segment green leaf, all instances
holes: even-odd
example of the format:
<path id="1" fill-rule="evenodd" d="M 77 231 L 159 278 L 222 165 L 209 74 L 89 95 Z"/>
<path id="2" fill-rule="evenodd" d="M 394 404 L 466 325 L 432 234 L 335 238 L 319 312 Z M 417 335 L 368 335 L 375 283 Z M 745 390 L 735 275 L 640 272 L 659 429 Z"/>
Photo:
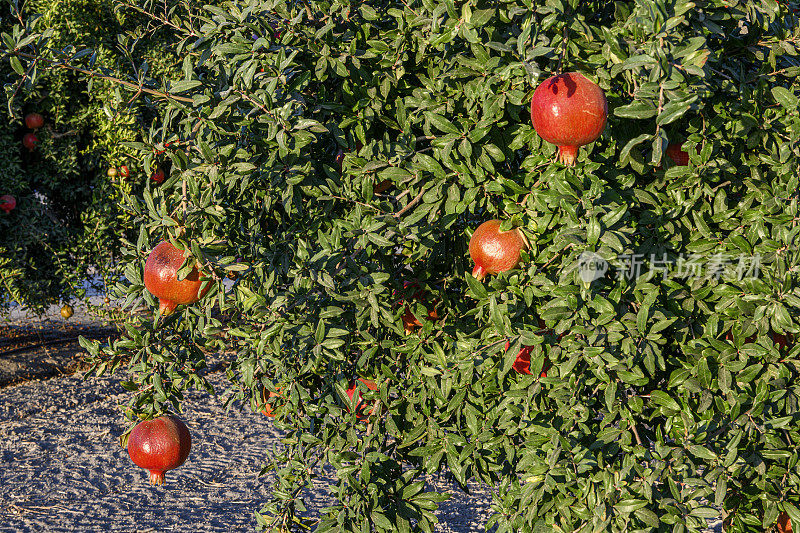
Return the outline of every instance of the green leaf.
<path id="1" fill-rule="evenodd" d="M 772 94 L 775 99 L 781 106 L 790 111 L 795 110 L 798 106 L 798 97 L 794 93 L 783 87 L 777 86 L 771 89 Z"/>
<path id="2" fill-rule="evenodd" d="M 425 116 L 427 121 L 434 127 L 440 131 L 446 133 L 455 134 L 459 134 L 461 133 L 458 128 L 443 116 L 430 112 L 425 112 Z"/>

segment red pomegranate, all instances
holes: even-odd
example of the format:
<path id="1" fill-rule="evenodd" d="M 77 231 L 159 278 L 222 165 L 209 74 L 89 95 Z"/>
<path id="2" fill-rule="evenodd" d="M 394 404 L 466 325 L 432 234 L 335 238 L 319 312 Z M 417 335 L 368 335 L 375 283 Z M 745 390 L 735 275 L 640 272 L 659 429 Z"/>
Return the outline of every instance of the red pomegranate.
<path id="1" fill-rule="evenodd" d="M 778 533 L 793 533 L 792 523 L 790 518 L 786 512 L 782 512 L 778 518 L 776 527 Z"/>
<path id="2" fill-rule="evenodd" d="M 559 147 L 559 161 L 568 166 L 574 166 L 579 147 L 595 141 L 600 135 L 605 127 L 608 113 L 608 104 L 602 89 L 579 73 L 573 72 L 550 77 L 537 87 L 531 101 L 531 119 L 535 130 L 546 141 Z"/>
<path id="3" fill-rule="evenodd" d="M 515 361 L 512 367 L 515 371 L 522 374 L 531 375 L 530 366 L 530 359 L 533 348 L 530 346 L 523 346 L 519 352 Z M 547 377 L 547 371 L 551 365 L 546 357 L 539 377 Z M 505 350 L 508 351 L 511 345 L 510 341 L 507 341 L 505 345 Z"/>
<path id="4" fill-rule="evenodd" d="M 791 335 L 788 336 L 774 332 L 771 332 L 771 337 L 774 343 L 778 344 L 778 349 L 780 350 L 787 349 L 789 346 L 791 338 Z"/>
<path id="5" fill-rule="evenodd" d="M 774 332 L 770 332 L 770 336 L 774 343 L 778 345 L 779 351 L 786 349 L 790 346 L 790 342 L 792 341 L 792 335 L 785 335 L 778 333 Z M 755 343 L 757 340 L 757 335 L 752 335 L 745 339 L 745 343 Z M 734 340 L 733 336 L 732 331 L 729 330 L 725 335 L 725 339 L 732 342 Z"/>
<path id="6" fill-rule="evenodd" d="M 159 167 L 157 167 L 151 176 L 151 180 L 159 184 L 165 181 L 165 174 L 163 170 Z"/>
<path id="7" fill-rule="evenodd" d="M 10 195 L 2 195 L 0 198 L 0 211 L 6 212 L 4 214 L 9 214 L 16 206 L 16 200 L 14 196 Z"/>
<path id="8" fill-rule="evenodd" d="M 179 281 L 176 274 L 183 262 L 183 252 L 175 247 L 168 241 L 163 241 L 151 251 L 146 261 L 144 275 L 145 286 L 149 292 L 159 299 L 159 311 L 164 315 L 171 314 L 178 305 L 186 305 L 195 303 L 206 294 L 210 286 L 201 291 L 199 290 L 204 279 L 195 267 L 185 279 Z"/>
<path id="9" fill-rule="evenodd" d="M 152 485 L 163 485 L 165 472 L 176 468 L 182 465 L 188 457 L 191 446 L 191 437 L 185 424 L 174 415 L 168 414 L 155 419 L 141 422 L 135 426 L 129 436 L 127 449 L 131 459 L 136 465 L 149 471 L 149 480 Z"/>
<path id="10" fill-rule="evenodd" d="M 671 158 L 676 165 L 681 166 L 687 166 L 689 163 L 689 155 L 687 151 L 682 150 L 683 143 L 679 144 L 669 144 L 665 152 L 666 155 Z"/>
<path id="11" fill-rule="evenodd" d="M 38 143 L 38 137 L 33 133 L 28 133 L 23 136 L 23 143 L 24 147 L 28 149 L 29 151 L 33 151 Z"/>
<path id="12" fill-rule="evenodd" d="M 363 414 L 364 408 L 362 404 L 362 396 L 360 392 L 356 404 L 356 412 L 357 418 L 361 421 L 367 420 L 367 415 Z M 357 385 L 355 381 L 351 381 L 347 390 L 348 397 L 352 400 L 357 389 Z M 362 382 L 370 390 L 377 390 L 377 386 L 374 381 L 362 378 L 358 378 L 358 381 Z M 373 414 L 371 410 L 369 414 Z"/>
<path id="13" fill-rule="evenodd" d="M 120 176 L 124 178 L 128 178 L 129 176 L 129 170 L 127 166 L 126 165 L 122 165 L 121 167 L 120 165 L 119 172 Z"/>
<path id="14" fill-rule="evenodd" d="M 407 304 L 402 299 L 398 303 L 405 305 L 405 310 L 402 319 L 406 335 L 410 334 L 415 328 L 422 326 L 422 324 L 414 315 Z M 436 309 L 437 302 L 435 300 L 432 308 L 428 307 L 428 318 L 432 320 L 440 318 Z M 419 301 L 423 299 L 424 295 L 422 290 L 418 290 L 410 297 L 414 300 Z M 404 288 L 415 287 L 417 286 L 416 282 L 404 281 Z"/>
<path id="15" fill-rule="evenodd" d="M 339 148 L 335 157 L 335 163 L 340 173 L 342 172 L 344 156 L 344 152 L 342 148 Z"/>
<path id="16" fill-rule="evenodd" d="M 406 306 L 404 314 L 402 317 L 405 332 L 407 335 L 413 332 L 414 329 L 422 325 L 420 321 L 416 318 L 409 308 Z M 428 311 L 428 318 L 432 320 L 438 319 L 438 311 L 434 308 Z"/>
<path id="17" fill-rule="evenodd" d="M 25 123 L 28 128 L 34 130 L 41 128 L 44 124 L 44 119 L 41 114 L 36 113 L 32 113 L 25 116 Z"/>
<path id="18" fill-rule="evenodd" d="M 391 179 L 385 179 L 375 184 L 373 189 L 374 193 L 379 194 L 383 193 L 392 187 L 393 187 L 394 183 Z"/>
<path id="19" fill-rule="evenodd" d="M 495 274 L 513 269 L 519 264 L 521 251 L 527 249 L 527 245 L 521 231 L 516 228 L 505 232 L 500 231 L 501 221 L 495 219 L 484 222 L 477 228 L 470 239 L 469 248 L 470 255 L 475 264 L 472 275 L 479 280 L 490 274 Z"/>
<path id="20" fill-rule="evenodd" d="M 276 417 L 271 407 L 267 402 L 264 408 L 261 412 L 268 417 Z M 278 392 L 270 391 L 265 401 L 270 398 L 277 397 L 281 397 L 281 394 Z"/>

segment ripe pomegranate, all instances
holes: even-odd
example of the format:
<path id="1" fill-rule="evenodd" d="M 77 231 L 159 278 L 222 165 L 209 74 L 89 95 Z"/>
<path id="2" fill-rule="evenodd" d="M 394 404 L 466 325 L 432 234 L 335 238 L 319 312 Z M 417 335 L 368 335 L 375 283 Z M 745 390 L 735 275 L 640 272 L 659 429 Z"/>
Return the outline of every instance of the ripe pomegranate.
<path id="1" fill-rule="evenodd" d="M 35 113 L 31 113 L 26 115 L 24 120 L 27 128 L 34 130 L 41 128 L 44 124 L 44 119 L 41 114 Z"/>
<path id="2" fill-rule="evenodd" d="M 778 518 L 776 527 L 778 533 L 793 533 L 792 523 L 790 517 L 786 512 L 781 512 Z"/>
<path id="3" fill-rule="evenodd" d="M 377 194 L 381 194 L 389 189 L 394 185 L 393 181 L 389 179 L 386 179 L 374 185 L 373 191 Z"/>
<path id="4" fill-rule="evenodd" d="M 792 335 L 785 335 L 771 331 L 770 336 L 774 343 L 778 345 L 779 351 L 788 348 L 792 339 Z M 755 343 L 757 339 L 757 335 L 752 335 L 745 339 L 745 343 Z M 734 341 L 732 331 L 729 330 L 725 335 L 725 339 L 729 341 Z"/>
<path id="5" fill-rule="evenodd" d="M 155 419 L 141 422 L 135 426 L 129 437 L 127 447 L 130 458 L 136 465 L 149 471 L 149 480 L 152 485 L 162 485 L 164 481 L 164 475 L 166 471 L 177 468 L 183 464 L 189 455 L 191 444 L 191 437 L 185 424 L 179 419 L 173 415 L 168 414 Z"/>
<path id="6" fill-rule="evenodd" d="M 0 211 L 6 212 L 4 214 L 9 214 L 16 206 L 16 200 L 14 196 L 10 195 L 2 195 L 0 198 Z"/>
<path id="7" fill-rule="evenodd" d="M 165 181 L 165 174 L 163 170 L 159 167 L 158 166 L 151 176 L 151 180 L 159 184 Z"/>
<path id="8" fill-rule="evenodd" d="M 149 292 L 159 299 L 159 310 L 164 316 L 172 313 L 178 305 L 186 305 L 195 303 L 206 294 L 211 286 L 207 287 L 198 294 L 203 280 L 196 266 L 184 280 L 178 280 L 177 273 L 183 261 L 183 252 L 175 247 L 168 241 L 162 241 L 151 252 L 146 261 L 144 275 L 145 286 Z"/>
<path id="9" fill-rule="evenodd" d="M 682 150 L 683 143 L 679 144 L 669 144 L 665 152 L 666 155 L 672 159 L 675 165 L 682 166 L 687 166 L 689 163 L 689 155 L 687 151 Z"/>
<path id="10" fill-rule="evenodd" d="M 402 319 L 406 335 L 410 334 L 416 327 L 422 326 L 421 322 L 413 314 L 408 305 L 403 300 L 399 300 L 399 304 L 405 305 L 405 310 Z M 432 320 L 440 318 L 436 309 L 437 302 L 434 301 L 433 308 L 428 308 L 428 318 Z M 422 289 L 414 292 L 411 298 L 418 301 L 423 300 L 424 296 Z M 404 288 L 417 287 L 418 285 L 414 282 L 404 281 Z"/>
<path id="11" fill-rule="evenodd" d="M 339 148 L 335 157 L 335 163 L 340 173 L 342 172 L 343 163 L 344 157 L 344 152 L 342 148 Z"/>
<path id="12" fill-rule="evenodd" d="M 522 374 L 531 375 L 530 366 L 530 359 L 533 347 L 529 346 L 523 346 L 518 353 L 515 361 L 512 367 L 515 371 Z M 552 365 L 546 357 L 539 377 L 547 377 L 547 371 Z M 505 345 L 505 350 L 508 351 L 511 345 L 510 341 L 507 341 Z"/>
<path id="13" fill-rule="evenodd" d="M 268 417 L 275 417 L 274 413 L 271 406 L 267 403 L 264 408 L 261 412 Z M 270 398 L 277 397 L 281 397 L 281 393 L 277 392 L 270 391 L 267 398 L 264 400 L 266 401 Z"/>
<path id="14" fill-rule="evenodd" d="M 605 127 L 608 113 L 608 104 L 602 89 L 579 73 L 572 72 L 550 77 L 537 87 L 531 101 L 531 118 L 534 128 L 543 139 L 559 147 L 558 160 L 568 166 L 574 166 L 579 147 L 595 141 L 600 135 Z"/>
<path id="15" fill-rule="evenodd" d="M 366 421 L 368 416 L 363 413 L 364 407 L 362 404 L 362 396 L 360 392 L 356 404 L 356 414 L 359 421 Z M 357 389 L 357 385 L 355 381 L 351 381 L 347 390 L 348 397 L 352 400 Z M 377 386 L 374 381 L 362 378 L 358 378 L 359 381 L 366 385 L 369 390 L 377 390 Z M 369 414 L 373 414 L 371 410 Z"/>
<path id="16" fill-rule="evenodd" d="M 513 269 L 519 264 L 521 251 L 527 249 L 527 244 L 521 231 L 516 228 L 502 233 L 500 229 L 501 222 L 495 219 L 484 222 L 477 228 L 470 239 L 469 248 L 470 255 L 474 262 L 473 276 L 481 281 L 487 274 L 495 274 Z"/>
<path id="17" fill-rule="evenodd" d="M 38 137 L 33 133 L 28 133 L 23 136 L 23 143 L 24 147 L 28 149 L 29 151 L 33 151 L 38 143 Z"/>
<path id="18" fill-rule="evenodd" d="M 405 332 L 408 336 L 416 327 L 420 327 L 422 325 L 420 321 L 414 316 L 410 309 L 409 309 L 407 305 L 402 319 L 403 323 Z M 434 308 L 428 311 L 428 315 L 429 319 L 434 320 L 438 319 L 438 315 L 437 310 Z"/>
<path id="19" fill-rule="evenodd" d="M 791 339 L 791 335 L 788 336 L 774 332 L 771 332 L 771 336 L 774 343 L 778 344 L 778 349 L 781 350 L 789 348 L 789 344 Z"/>
<path id="20" fill-rule="evenodd" d="M 62 307 L 60 312 L 62 317 L 65 319 L 69 319 L 72 315 L 73 317 L 74 312 L 73 307 L 68 304 L 67 304 Z"/>
<path id="21" fill-rule="evenodd" d="M 129 176 L 129 170 L 127 166 L 126 165 L 122 165 L 119 170 L 120 175 L 124 178 L 128 178 Z"/>

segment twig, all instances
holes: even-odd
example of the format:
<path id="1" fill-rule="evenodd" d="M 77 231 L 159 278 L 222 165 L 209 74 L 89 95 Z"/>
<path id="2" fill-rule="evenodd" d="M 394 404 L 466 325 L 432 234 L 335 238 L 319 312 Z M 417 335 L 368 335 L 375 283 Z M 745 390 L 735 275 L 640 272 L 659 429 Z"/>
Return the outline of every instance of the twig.
<path id="1" fill-rule="evenodd" d="M 638 433 L 637 427 L 635 423 L 631 423 L 631 428 L 635 437 L 636 441 L 639 446 L 642 446 L 642 442 Z"/>
<path id="2" fill-rule="evenodd" d="M 401 216 L 419 202 L 422 197 L 426 191 L 424 188 L 421 192 L 404 207 L 393 215 L 395 218 L 399 218 Z"/>
<path id="3" fill-rule="evenodd" d="M 70 70 L 84 74 L 93 78 L 101 79 L 114 82 L 132 89 L 150 94 L 158 97 L 186 103 L 194 103 L 192 98 L 178 96 L 163 92 L 139 86 L 139 85 L 111 76 L 101 74 L 85 69 L 53 60 L 44 58 L 16 50 L 8 51 L 10 55 L 14 55 L 36 61 L 42 61 L 47 63 L 53 68 L 60 68 Z"/>
<path id="4" fill-rule="evenodd" d="M 569 40 L 568 28 L 568 24 L 565 24 L 563 31 L 562 43 L 562 47 L 556 72 L 560 75 L 562 72 L 563 63 L 565 58 Z"/>

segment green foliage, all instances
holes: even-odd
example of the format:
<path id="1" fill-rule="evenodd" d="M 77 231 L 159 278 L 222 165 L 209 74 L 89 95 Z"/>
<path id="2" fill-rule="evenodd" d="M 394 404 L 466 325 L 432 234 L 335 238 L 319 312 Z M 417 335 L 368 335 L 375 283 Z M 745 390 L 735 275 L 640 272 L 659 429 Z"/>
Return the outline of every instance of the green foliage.
<path id="1" fill-rule="evenodd" d="M 440 494 L 428 491 L 422 477 L 445 469 L 462 486 L 474 480 L 494 488 L 494 513 L 487 524 L 502 531 L 702 531 L 708 518 L 723 516 L 730 531 L 765 531 L 784 509 L 800 523 L 798 345 L 780 346 L 771 334 L 798 335 L 798 163 L 800 136 L 797 2 L 649 0 L 637 2 L 453 2 L 361 3 L 249 1 L 220 3 L 189 14 L 184 3 L 170 4 L 165 14 L 146 1 L 136 6 L 170 31 L 176 54 L 185 58 L 179 75 L 142 83 L 160 110 L 144 141 L 126 144 L 149 172 L 167 156 L 171 171 L 164 185 L 123 192 L 139 237 L 125 244 L 125 279 L 115 287 L 131 309 L 158 305 L 141 281 L 146 253 L 162 239 L 171 238 L 200 262 L 214 285 L 202 302 L 154 320 L 131 317 L 127 336 L 109 346 L 85 342 L 100 372 L 129 364 L 130 419 L 178 408 L 186 388 L 211 388 L 199 373 L 210 351 L 230 353 L 228 403 L 263 409 L 265 392 L 287 437 L 268 465 L 280 475 L 273 498 L 256 515 L 263 528 L 295 530 L 308 523 L 319 531 L 431 531 Z M 603 137 L 580 151 L 578 166 L 564 169 L 530 125 L 528 105 L 535 86 L 557 71 L 581 71 L 605 89 L 611 111 Z M 533 245 L 519 269 L 479 282 L 471 277 L 467 245 L 472 228 L 493 216 L 520 226 Z M 707 269 L 691 277 L 680 260 L 697 255 L 707 267 L 743 255 L 761 259 L 758 277 L 739 277 Z M 327 464 L 336 471 L 335 506 L 306 512 L 301 493 Z M 614 266 L 607 275 L 587 284 L 576 268 L 583 252 L 593 252 Z M 377 391 L 358 385 L 369 419 L 345 390 L 358 377 L 376 381 Z M 664 155 L 669 143 L 683 143 L 691 164 L 676 167 Z M 531 346 L 531 377 L 511 370 L 522 345 Z M 641 277 L 623 276 L 626 255 L 646 258 Z M 402 318 L 407 307 L 423 324 L 406 335 Z M 117 107 L 134 96 L 118 85 Z M 222 280 L 238 271 L 232 288 Z M 435 301 L 439 319 L 427 319 Z"/>

